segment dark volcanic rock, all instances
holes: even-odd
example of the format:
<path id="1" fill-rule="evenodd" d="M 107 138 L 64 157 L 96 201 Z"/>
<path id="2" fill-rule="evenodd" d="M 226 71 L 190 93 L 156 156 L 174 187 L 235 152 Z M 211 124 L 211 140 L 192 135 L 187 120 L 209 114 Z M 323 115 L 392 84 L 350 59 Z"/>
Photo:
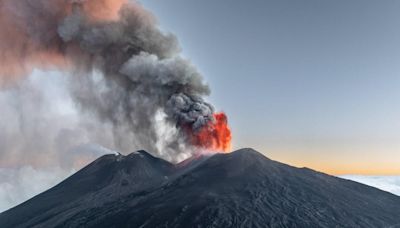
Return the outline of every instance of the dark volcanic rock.
<path id="1" fill-rule="evenodd" d="M 394 227 L 400 223 L 400 197 L 365 185 L 331 176 L 304 168 L 300 169 L 270 160 L 252 149 L 243 149 L 229 154 L 218 154 L 208 158 L 200 158 L 200 162 L 192 161 L 185 165 L 173 165 L 142 151 L 126 156 L 107 155 L 100 158 L 58 185 L 18 206 L 0 214 L 0 227 L 119 227 L 274 227 Z"/>

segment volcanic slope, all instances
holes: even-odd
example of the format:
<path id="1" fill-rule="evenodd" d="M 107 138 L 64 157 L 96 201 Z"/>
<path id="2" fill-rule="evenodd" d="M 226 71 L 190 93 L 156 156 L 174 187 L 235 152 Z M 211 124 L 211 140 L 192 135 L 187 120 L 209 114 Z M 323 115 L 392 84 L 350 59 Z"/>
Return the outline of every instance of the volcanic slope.
<path id="1" fill-rule="evenodd" d="M 181 227 L 350 227 L 400 227 L 400 197 L 365 185 L 331 176 L 305 168 L 295 168 L 269 159 L 252 149 L 242 149 L 229 154 L 217 154 L 213 156 L 194 159 L 178 165 L 174 165 L 153 156 L 144 151 L 138 151 L 127 156 L 117 155 L 105 155 L 54 187 L 11 209 L 0 214 L 0 227 L 5 228 L 28 227 Z"/>

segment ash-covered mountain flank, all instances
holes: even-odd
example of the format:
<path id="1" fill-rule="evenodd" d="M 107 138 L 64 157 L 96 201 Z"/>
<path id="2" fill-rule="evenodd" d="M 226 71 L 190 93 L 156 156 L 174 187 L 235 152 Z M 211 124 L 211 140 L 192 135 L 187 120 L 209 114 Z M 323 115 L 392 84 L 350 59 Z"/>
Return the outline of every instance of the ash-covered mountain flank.
<path id="1" fill-rule="evenodd" d="M 209 157 L 203 157 L 180 164 L 174 165 L 142 151 L 136 152 L 127 156 L 117 155 L 107 155 L 98 159 L 56 186 L 9 210 L 0 214 L 0 228 L 29 227 L 190 227 L 393 227 L 400 226 L 400 197 L 365 185 L 331 176 L 305 168 L 295 168 L 269 159 L 251 149 L 242 149 L 229 154 L 219 154 Z"/>

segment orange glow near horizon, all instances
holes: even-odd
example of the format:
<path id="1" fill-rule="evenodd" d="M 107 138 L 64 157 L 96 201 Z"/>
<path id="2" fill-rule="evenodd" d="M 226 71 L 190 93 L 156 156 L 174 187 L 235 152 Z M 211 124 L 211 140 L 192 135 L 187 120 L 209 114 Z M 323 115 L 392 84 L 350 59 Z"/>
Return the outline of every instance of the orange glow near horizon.
<path id="1" fill-rule="evenodd" d="M 322 145 L 319 147 L 303 149 L 298 145 L 292 147 L 287 145 L 287 147 L 274 145 L 274 146 L 267 149 L 257 149 L 269 158 L 298 168 L 306 167 L 314 170 L 332 175 L 390 175 L 400 175 L 400 156 L 396 147 L 388 146 L 384 147 L 369 145 L 369 148 L 355 148 L 351 146 L 334 146 L 330 145 L 328 150 Z M 386 156 L 382 156 L 382 150 L 385 151 Z M 392 156 L 389 160 L 387 156 Z"/>
<path id="2" fill-rule="evenodd" d="M 192 137 L 192 141 L 193 145 L 209 150 L 229 153 L 231 150 L 231 141 L 232 137 L 230 128 L 229 128 L 226 114 L 222 112 L 214 114 L 214 121 L 209 123 L 197 132 L 193 133 Z"/>
<path id="3" fill-rule="evenodd" d="M 370 166 L 366 165 L 339 164 L 330 164 L 302 162 L 289 162 L 281 161 L 293 166 L 301 168 L 306 167 L 317 171 L 336 176 L 341 175 L 388 175 L 386 176 L 395 175 L 400 175 L 400 168 L 394 167 L 385 167 L 381 165 Z"/>

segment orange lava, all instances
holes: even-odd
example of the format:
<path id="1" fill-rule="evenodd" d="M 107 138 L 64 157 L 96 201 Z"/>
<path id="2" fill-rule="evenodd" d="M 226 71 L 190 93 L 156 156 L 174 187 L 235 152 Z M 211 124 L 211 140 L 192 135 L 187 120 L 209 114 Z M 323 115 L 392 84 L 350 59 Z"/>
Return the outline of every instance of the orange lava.
<path id="1" fill-rule="evenodd" d="M 222 112 L 220 113 L 214 113 L 214 121 L 211 122 L 198 131 L 193 134 L 192 140 L 194 145 L 202 148 L 214 151 L 225 152 L 230 152 L 231 148 L 231 141 L 232 137 L 231 135 L 231 131 L 228 125 L 227 116 Z"/>

